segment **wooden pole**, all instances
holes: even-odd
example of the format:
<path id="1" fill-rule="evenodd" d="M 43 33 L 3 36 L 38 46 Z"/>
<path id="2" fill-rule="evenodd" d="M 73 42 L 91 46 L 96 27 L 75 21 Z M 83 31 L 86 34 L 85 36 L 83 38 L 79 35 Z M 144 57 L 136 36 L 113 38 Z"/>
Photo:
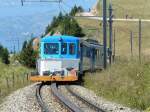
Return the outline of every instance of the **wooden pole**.
<path id="1" fill-rule="evenodd" d="M 9 84 L 9 80 L 7 76 L 6 79 L 6 85 L 9 92 L 9 87 L 10 89 Z"/>
<path id="2" fill-rule="evenodd" d="M 114 29 L 113 42 L 113 63 L 115 61 L 116 49 L 116 30 Z"/>
<path id="3" fill-rule="evenodd" d="M 103 0 L 103 40 L 104 50 L 103 48 L 104 52 L 104 69 L 108 68 L 107 67 L 107 13 L 106 4 L 107 4 L 106 0 Z"/>
<path id="4" fill-rule="evenodd" d="M 139 19 L 139 60 L 141 64 L 141 19 Z"/>
<path id="5" fill-rule="evenodd" d="M 111 66 L 112 58 L 112 21 L 113 23 L 112 18 L 112 4 L 110 4 L 109 7 L 109 62 Z"/>
<path id="6" fill-rule="evenodd" d="M 133 32 L 131 30 L 130 35 L 130 41 L 131 51 L 131 55 L 133 58 Z"/>
<path id="7" fill-rule="evenodd" d="M 13 74 L 12 78 L 13 82 L 13 87 L 15 87 L 15 82 L 14 71 Z"/>

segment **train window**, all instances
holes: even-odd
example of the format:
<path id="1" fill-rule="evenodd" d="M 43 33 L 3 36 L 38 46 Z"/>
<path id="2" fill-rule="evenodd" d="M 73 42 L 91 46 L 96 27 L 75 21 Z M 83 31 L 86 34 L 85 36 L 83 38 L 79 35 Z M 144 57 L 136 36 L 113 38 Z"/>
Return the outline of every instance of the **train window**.
<path id="1" fill-rule="evenodd" d="M 61 46 L 61 54 L 67 54 L 67 43 L 62 43 Z"/>
<path id="2" fill-rule="evenodd" d="M 57 43 L 45 43 L 44 46 L 44 53 L 47 54 L 53 54 L 51 55 L 55 54 L 59 54 L 59 44 Z"/>
<path id="3" fill-rule="evenodd" d="M 69 46 L 69 54 L 74 55 L 75 53 L 75 44 L 74 43 L 70 43 Z"/>

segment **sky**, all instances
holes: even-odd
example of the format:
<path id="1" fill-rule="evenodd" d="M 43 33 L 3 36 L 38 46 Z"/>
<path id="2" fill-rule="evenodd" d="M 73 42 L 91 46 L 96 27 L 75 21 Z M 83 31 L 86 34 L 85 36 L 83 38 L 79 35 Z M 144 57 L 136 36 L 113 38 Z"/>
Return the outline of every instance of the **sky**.
<path id="1" fill-rule="evenodd" d="M 53 2 L 45 3 L 24 3 L 24 6 L 21 5 L 21 0 L 0 0 L 0 44 L 1 44 L 9 49 L 9 51 L 13 51 L 15 45 L 15 50 L 20 50 L 25 39 L 26 40 L 27 40 L 31 38 L 31 34 L 34 36 L 39 36 L 44 32 L 46 27 L 51 21 L 53 17 L 54 16 L 58 15 L 60 11 L 64 13 L 69 12 L 74 5 L 81 6 L 87 11 L 96 3 L 96 0 L 63 0 L 62 3 L 51 3 Z"/>

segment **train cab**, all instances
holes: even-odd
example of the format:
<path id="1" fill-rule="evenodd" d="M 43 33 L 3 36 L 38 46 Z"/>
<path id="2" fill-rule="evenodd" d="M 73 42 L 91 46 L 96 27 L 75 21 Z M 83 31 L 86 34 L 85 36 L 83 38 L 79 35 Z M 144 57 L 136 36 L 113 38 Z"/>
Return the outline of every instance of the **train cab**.
<path id="1" fill-rule="evenodd" d="M 37 75 L 29 77 L 33 81 L 74 81 L 78 80 L 78 76 L 77 72 L 79 69 L 80 58 L 79 53 L 79 43 L 80 39 L 76 37 L 70 36 L 49 36 L 45 37 L 40 40 L 40 57 L 37 61 Z"/>

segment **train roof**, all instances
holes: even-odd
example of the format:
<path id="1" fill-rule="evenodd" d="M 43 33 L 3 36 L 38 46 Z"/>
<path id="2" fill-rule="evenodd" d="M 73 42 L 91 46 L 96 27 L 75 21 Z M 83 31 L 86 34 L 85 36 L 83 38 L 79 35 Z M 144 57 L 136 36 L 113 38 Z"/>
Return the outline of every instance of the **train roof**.
<path id="1" fill-rule="evenodd" d="M 72 42 L 80 40 L 80 38 L 72 36 L 68 36 L 62 35 L 60 36 L 48 36 L 41 39 L 41 42 L 58 42 L 62 40 L 62 41 L 67 42 Z"/>

